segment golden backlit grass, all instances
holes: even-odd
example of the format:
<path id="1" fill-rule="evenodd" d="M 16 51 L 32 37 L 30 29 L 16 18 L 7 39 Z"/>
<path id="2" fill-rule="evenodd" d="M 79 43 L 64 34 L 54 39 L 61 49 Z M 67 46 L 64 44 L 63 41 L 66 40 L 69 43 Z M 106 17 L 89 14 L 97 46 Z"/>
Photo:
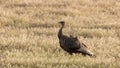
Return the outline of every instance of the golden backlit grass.
<path id="1" fill-rule="evenodd" d="M 120 66 L 120 23 L 119 25 L 120 19 L 120 4 L 119 0 L 67 0 L 0 0 L 0 67 L 3 68 L 119 68 Z M 66 23 L 64 30 L 63 29 L 64 34 L 68 35 L 71 34 L 79 37 L 79 40 L 84 42 L 96 56 L 96 57 L 83 56 L 79 54 L 70 55 L 64 51 L 59 47 L 59 41 L 57 37 L 58 29 L 59 31 L 60 25 L 57 23 L 63 19 Z"/>

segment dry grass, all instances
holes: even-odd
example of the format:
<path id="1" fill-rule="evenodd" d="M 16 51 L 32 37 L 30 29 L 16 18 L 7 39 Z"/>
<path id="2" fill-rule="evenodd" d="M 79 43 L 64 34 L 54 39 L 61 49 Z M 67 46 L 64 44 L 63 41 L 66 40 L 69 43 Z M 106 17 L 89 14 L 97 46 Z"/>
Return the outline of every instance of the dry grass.
<path id="1" fill-rule="evenodd" d="M 3 68 L 119 68 L 120 66 L 120 26 L 119 21 L 120 23 L 120 1 L 118 0 L 0 0 L 0 67 Z M 96 57 L 92 58 L 87 56 L 85 57 L 80 54 L 75 54 L 71 56 L 62 50 L 59 46 L 57 35 L 58 29 L 59 31 L 59 26 L 57 22 L 61 21 L 62 20 L 66 21 L 66 25 L 64 31 L 65 34 L 70 35 L 68 34 L 76 35 L 78 36 L 80 40 L 87 44 L 90 49 L 95 53 Z"/>

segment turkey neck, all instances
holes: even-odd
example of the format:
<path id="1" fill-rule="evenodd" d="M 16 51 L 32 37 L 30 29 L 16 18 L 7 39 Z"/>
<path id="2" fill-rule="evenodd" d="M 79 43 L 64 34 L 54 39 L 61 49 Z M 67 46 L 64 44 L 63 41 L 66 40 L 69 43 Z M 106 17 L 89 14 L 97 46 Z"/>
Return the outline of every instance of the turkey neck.
<path id="1" fill-rule="evenodd" d="M 62 25 L 58 33 L 58 38 L 60 39 L 63 35 L 62 30 L 64 27 L 64 25 L 60 24 Z"/>

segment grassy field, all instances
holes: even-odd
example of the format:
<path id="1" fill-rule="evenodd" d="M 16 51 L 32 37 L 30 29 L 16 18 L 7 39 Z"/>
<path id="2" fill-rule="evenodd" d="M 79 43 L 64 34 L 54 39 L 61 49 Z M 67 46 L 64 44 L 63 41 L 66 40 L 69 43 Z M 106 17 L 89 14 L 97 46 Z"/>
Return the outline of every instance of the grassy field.
<path id="1" fill-rule="evenodd" d="M 0 68 L 120 68 L 120 1 L 118 0 L 0 0 Z M 63 29 L 64 34 L 68 35 L 71 34 L 79 37 L 79 40 L 83 41 L 90 49 L 96 56 L 96 57 L 83 56 L 79 54 L 70 55 L 64 51 L 59 47 L 59 41 L 57 37 L 58 29 L 59 31 L 60 25 L 57 23 L 63 19 L 66 23 L 64 30 Z"/>

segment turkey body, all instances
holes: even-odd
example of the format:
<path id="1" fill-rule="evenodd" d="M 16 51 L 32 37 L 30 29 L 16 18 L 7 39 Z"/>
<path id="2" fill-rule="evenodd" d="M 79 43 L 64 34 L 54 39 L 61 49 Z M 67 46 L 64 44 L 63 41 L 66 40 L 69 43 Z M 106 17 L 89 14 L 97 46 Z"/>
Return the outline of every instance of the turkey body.
<path id="1" fill-rule="evenodd" d="M 92 56 L 93 54 L 84 43 L 80 42 L 78 38 L 76 37 L 70 36 L 72 35 L 68 36 L 67 36 L 62 33 L 63 26 L 64 28 L 65 22 L 63 21 L 58 22 L 61 24 L 61 27 L 58 33 L 58 35 L 60 47 L 71 55 L 74 53 L 82 53 L 83 55 L 87 55 Z"/>

